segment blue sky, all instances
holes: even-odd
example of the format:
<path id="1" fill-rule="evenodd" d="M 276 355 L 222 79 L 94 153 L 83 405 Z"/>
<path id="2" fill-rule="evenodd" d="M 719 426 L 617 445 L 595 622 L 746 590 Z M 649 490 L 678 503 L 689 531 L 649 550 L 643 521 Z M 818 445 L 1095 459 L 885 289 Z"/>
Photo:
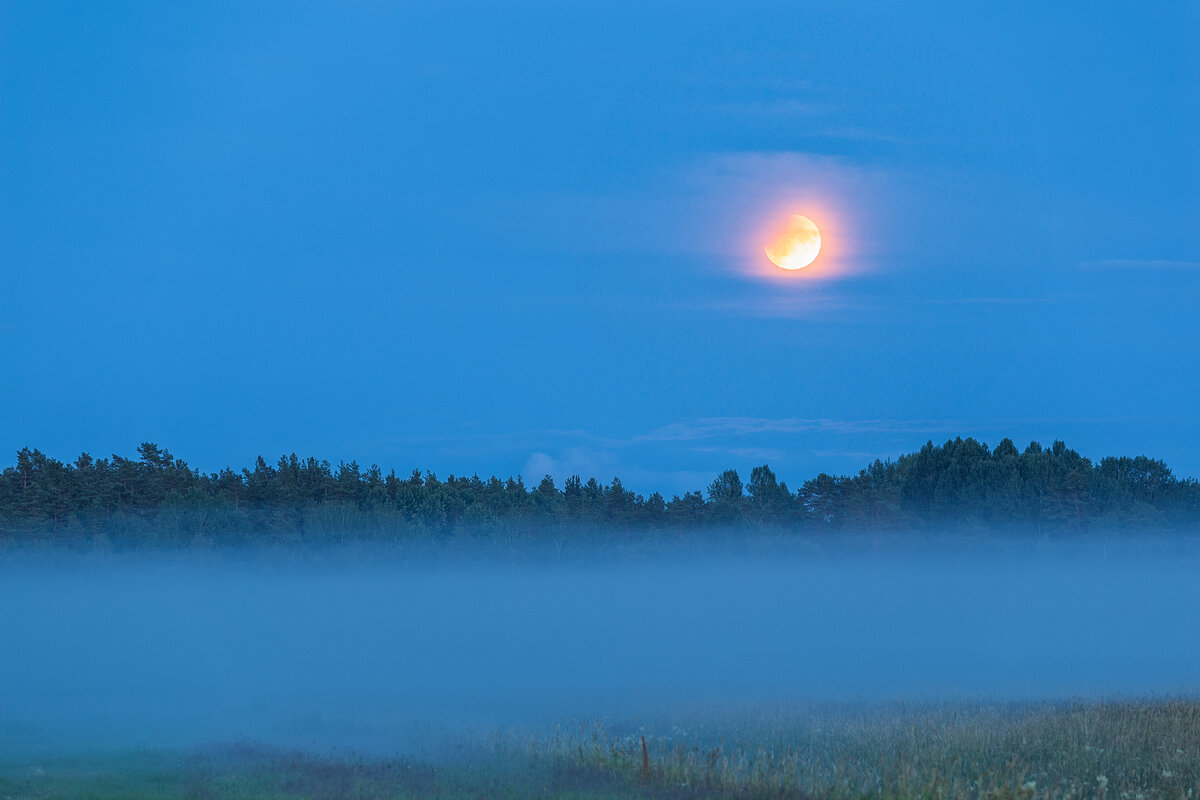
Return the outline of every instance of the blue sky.
<path id="1" fill-rule="evenodd" d="M 1141 453 L 1164 458 L 1182 475 L 1200 476 L 1200 56 L 1200 11 L 1194 3 L 1028 5 L 567 3 L 4 3 L 0 3 L 0 452 L 33 445 L 55 456 L 133 454 L 138 441 L 153 440 L 207 471 L 291 452 L 448 473 L 620 476 L 639 491 L 699 489 L 720 469 L 769 463 L 794 486 L 819 471 L 842 472 L 955 435 L 1066 442 L 1088 456 Z M 832 268 L 809 280 L 765 280 L 759 233 L 771 219 L 794 210 L 823 226 Z"/>

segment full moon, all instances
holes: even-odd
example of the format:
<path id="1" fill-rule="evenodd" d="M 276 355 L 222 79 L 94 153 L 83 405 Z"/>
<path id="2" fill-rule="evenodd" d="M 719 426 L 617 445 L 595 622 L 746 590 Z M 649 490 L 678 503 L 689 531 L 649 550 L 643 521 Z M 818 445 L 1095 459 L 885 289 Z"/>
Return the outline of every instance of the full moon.
<path id="1" fill-rule="evenodd" d="M 765 253 L 771 262 L 781 268 L 788 270 L 798 270 L 810 265 L 816 258 L 820 250 L 821 244 L 820 232 L 814 222 L 804 215 L 791 215 L 785 225 L 765 247 Z"/>

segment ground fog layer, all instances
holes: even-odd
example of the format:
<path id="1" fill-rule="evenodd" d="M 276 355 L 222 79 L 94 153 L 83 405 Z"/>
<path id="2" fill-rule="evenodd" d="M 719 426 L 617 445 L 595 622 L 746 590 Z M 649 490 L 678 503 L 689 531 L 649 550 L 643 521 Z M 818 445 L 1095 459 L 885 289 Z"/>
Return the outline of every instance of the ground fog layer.
<path id="1" fill-rule="evenodd" d="M 625 719 L 655 710 L 704 703 L 730 707 L 783 701 L 1012 700 L 1192 692 L 1200 673 L 1200 594 L 1195 555 L 1146 548 L 1057 550 L 960 548 L 955 550 L 749 553 L 717 552 L 610 559 L 437 561 L 392 557 L 340 559 L 327 552 L 301 562 L 246 558 L 142 557 L 8 559 L 0 564 L 0 639 L 6 646 L 0 665 L 0 736 L 8 753 L 78 746 L 185 747 L 234 739 L 315 750 L 347 746 L 368 754 L 420 754 L 433 741 L 457 742 L 465 732 L 521 725 L 535 731 L 568 719 Z"/>

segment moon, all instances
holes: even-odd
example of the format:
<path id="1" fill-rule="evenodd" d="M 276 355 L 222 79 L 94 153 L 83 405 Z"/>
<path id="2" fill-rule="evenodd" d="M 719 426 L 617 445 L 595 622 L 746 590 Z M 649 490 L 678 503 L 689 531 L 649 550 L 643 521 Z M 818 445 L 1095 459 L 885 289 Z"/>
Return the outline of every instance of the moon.
<path id="1" fill-rule="evenodd" d="M 814 222 L 806 216 L 795 214 L 790 216 L 784 226 L 764 249 L 769 260 L 777 266 L 786 270 L 798 270 L 808 266 L 817 258 L 821 247 L 821 238 L 819 230 Z"/>

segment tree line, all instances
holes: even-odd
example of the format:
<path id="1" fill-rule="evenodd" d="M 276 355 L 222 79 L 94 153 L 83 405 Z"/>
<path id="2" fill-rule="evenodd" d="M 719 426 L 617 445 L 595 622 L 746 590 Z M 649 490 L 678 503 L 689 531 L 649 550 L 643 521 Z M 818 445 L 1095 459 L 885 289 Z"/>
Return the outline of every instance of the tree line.
<path id="1" fill-rule="evenodd" d="M 1048 449 L 1034 442 L 1021 451 L 1007 438 L 993 449 L 973 439 L 958 438 L 889 460 L 877 460 L 854 475 L 818 474 L 793 491 L 765 465 L 753 468 L 746 483 L 735 469 L 722 472 L 707 488 L 667 498 L 656 491 L 647 497 L 626 488 L 617 476 L 607 483 L 572 475 L 560 488 L 549 474 L 530 486 L 520 477 L 440 477 L 429 471 L 402 476 L 359 464 L 285 456 L 272 465 L 260 456 L 252 467 L 205 474 L 151 442 L 138 446 L 138 458 L 93 458 L 85 453 L 68 464 L 26 447 L 0 476 L 0 537 L 10 539 L 122 536 L 142 541 L 275 537 L 318 541 L 351 536 L 395 539 L 420 536 L 483 535 L 500 530 L 532 537 L 546 531 L 685 531 L 706 528 L 761 527 L 809 531 L 921 529 L 950 524 L 969 527 L 1077 530 L 1103 527 L 1181 529 L 1200 523 L 1200 482 L 1176 478 L 1164 462 L 1146 457 L 1107 457 L 1095 464 L 1058 440 Z"/>

